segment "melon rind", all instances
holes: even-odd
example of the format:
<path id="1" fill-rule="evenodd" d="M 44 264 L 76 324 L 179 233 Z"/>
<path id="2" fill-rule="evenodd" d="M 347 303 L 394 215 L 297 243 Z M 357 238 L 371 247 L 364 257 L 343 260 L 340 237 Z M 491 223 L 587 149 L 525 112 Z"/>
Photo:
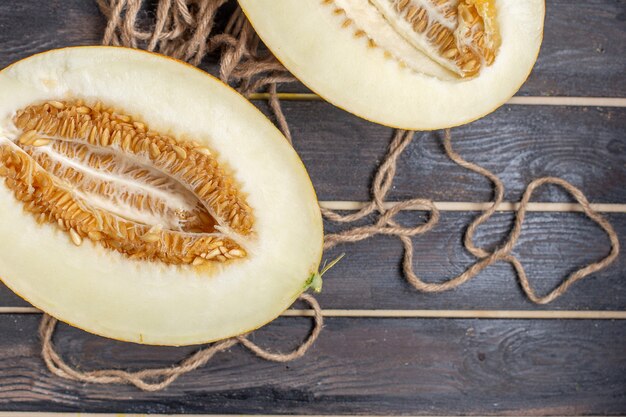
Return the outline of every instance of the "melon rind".
<path id="1" fill-rule="evenodd" d="M 479 76 L 465 80 L 445 80 L 418 72 L 411 68 L 401 66 L 397 60 L 386 55 L 382 48 L 369 46 L 366 36 L 356 38 L 354 26 L 342 27 L 345 15 L 333 13 L 333 5 L 323 4 L 323 0 L 238 0 L 244 12 L 263 41 L 288 70 L 309 88 L 334 105 L 365 119 L 391 127 L 415 130 L 430 130 L 457 126 L 477 119 L 493 111 L 515 94 L 527 78 L 537 58 L 542 41 L 545 10 L 544 0 L 496 0 L 497 18 L 503 42 L 494 63 L 482 69 Z M 353 0 L 360 3 L 368 0 Z"/>
<path id="2" fill-rule="evenodd" d="M 317 271 L 322 253 L 323 229 L 319 205 L 307 172 L 297 154 L 278 130 L 247 100 L 217 79 L 187 64 L 155 54 L 125 48 L 107 47 L 78 47 L 50 51 L 19 61 L 0 72 L 0 139 L 8 134 L 6 127 L 17 110 L 37 102 L 73 98 L 91 101 L 100 100 L 146 122 L 152 130 L 198 141 L 215 152 L 219 161 L 229 167 L 254 211 L 256 236 L 245 244 L 249 257 L 206 269 L 132 260 L 115 251 L 105 249 L 87 240 L 77 248 L 65 232 L 50 224 L 38 225 L 33 216 L 26 212 L 4 183 L 0 180 L 0 276 L 6 285 L 35 306 L 63 321 L 90 332 L 124 341 L 162 345 L 185 345 L 209 342 L 248 332 L 271 321 L 292 304 L 305 288 L 308 279 Z"/>

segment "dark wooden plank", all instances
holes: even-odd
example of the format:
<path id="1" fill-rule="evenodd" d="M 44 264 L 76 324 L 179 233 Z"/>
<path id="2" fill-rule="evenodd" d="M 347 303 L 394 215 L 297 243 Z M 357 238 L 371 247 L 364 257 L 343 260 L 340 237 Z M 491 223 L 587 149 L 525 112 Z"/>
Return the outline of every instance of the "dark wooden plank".
<path id="1" fill-rule="evenodd" d="M 506 199 L 517 201 L 528 183 L 541 176 L 558 176 L 570 181 L 584 191 L 592 202 L 626 203 L 626 196 L 623 185 L 626 181 L 626 108 L 610 108 L 544 106 L 504 106 L 493 114 L 471 124 L 453 129 L 453 142 L 455 150 L 468 160 L 479 164 L 499 175 L 506 185 Z M 295 147 L 305 162 L 321 200 L 368 200 L 371 175 L 385 153 L 393 130 L 360 119 L 324 102 L 283 102 L 283 108 L 292 129 Z M 493 187 L 489 181 L 456 165 L 443 152 L 441 131 L 417 133 L 416 139 L 399 159 L 398 170 L 390 199 L 411 198 L 415 196 L 441 201 L 490 201 Z M 552 186 L 537 191 L 534 201 L 569 201 L 567 195 Z M 257 102 L 262 109 L 267 106 L 262 102 Z"/>
<path id="2" fill-rule="evenodd" d="M 361 243 L 341 245 L 325 255 L 330 260 L 345 251 L 346 257 L 325 276 L 323 293 L 319 297 L 323 307 L 329 309 L 547 309 L 604 310 L 626 310 L 626 282 L 623 275 L 626 270 L 626 257 L 622 256 L 612 266 L 576 284 L 563 296 L 549 305 L 538 306 L 528 301 L 523 294 L 512 269 L 508 264 L 501 263 L 488 268 L 471 281 L 455 290 L 437 294 L 427 294 L 416 291 L 404 280 L 400 268 L 402 248 L 397 238 L 378 237 Z M 543 213 L 530 213 L 515 251 L 525 266 L 530 278 L 540 294 L 546 293 L 574 270 L 605 256 L 609 250 L 608 240 L 597 226 L 581 214 Z M 435 282 L 460 274 L 475 260 L 463 247 L 461 242 L 464 231 L 476 213 L 460 213 L 446 212 L 436 230 L 415 238 L 415 272 L 425 280 Z M 511 213 L 497 215 L 480 229 L 476 241 L 479 245 L 489 247 L 501 241 L 507 232 L 513 217 Z M 28 306 L 4 287 L 0 292 L 0 306 Z M 613 214 L 607 217 L 614 225 L 623 242 L 626 238 L 626 214 Z M 413 212 L 399 215 L 400 222 L 407 224 L 423 221 L 425 213 Z M 327 231 L 331 232 L 337 227 L 327 223 Z"/>
<path id="3" fill-rule="evenodd" d="M 106 23 L 104 18 L 100 13 L 95 1 L 73 0 L 56 0 L 43 2 L 33 1 L 25 1 L 5 0 L 0 3 L 0 43 L 2 47 L 0 54 L 0 68 L 32 54 L 59 47 L 82 45 L 91 45 L 100 43 Z"/>
<path id="4" fill-rule="evenodd" d="M 145 393 L 128 386 L 107 387 L 69 382 L 50 375 L 44 367 L 38 355 L 39 346 L 35 336 L 38 317 L 17 315 L 0 317 L 0 377 L 0 410 L 24 410 L 159 413 L 319 413 L 463 415 L 467 414 L 586 415 L 620 414 L 626 412 L 626 328 L 620 321 L 559 321 L 355 319 L 337 318 L 328 320 L 321 338 L 304 358 L 292 363 L 280 364 L 264 362 L 238 347 L 217 356 L 208 366 L 181 378 L 164 392 Z M 114 365 L 135 368 L 166 365 L 183 357 L 191 348 L 166 348 L 139 346 L 106 340 L 63 326 L 56 338 L 58 346 L 72 364 L 78 364 L 84 369 Z M 306 319 L 280 319 L 254 335 L 255 341 L 263 345 L 286 348 L 294 343 L 308 329 Z"/>
<path id="5" fill-rule="evenodd" d="M 486 269 L 473 279 L 455 290 L 433 294 L 419 292 L 407 283 L 401 272 L 402 246 L 398 240 L 388 237 L 377 237 L 364 242 L 340 245 L 325 255 L 330 260 L 345 251 L 346 257 L 325 277 L 323 294 L 319 298 L 325 308 L 369 309 L 506 309 L 626 310 L 625 256 L 619 257 L 613 265 L 576 284 L 564 295 L 548 305 L 539 306 L 529 301 L 523 293 L 512 268 L 507 263 L 499 263 Z M 514 251 L 524 265 L 532 283 L 539 294 L 546 294 L 573 271 L 608 254 L 611 246 L 604 234 L 596 225 L 581 214 L 567 213 L 531 213 L 526 220 L 522 234 Z M 475 258 L 464 249 L 462 241 L 466 228 L 477 213 L 460 213 L 446 212 L 437 228 L 428 233 L 414 238 L 415 251 L 414 270 L 426 282 L 440 282 L 458 275 L 475 262 Z M 504 241 L 513 222 L 513 213 L 497 214 L 480 228 L 475 241 L 481 247 L 492 248 Z M 612 214 L 606 217 L 613 223 L 621 240 L 626 237 L 626 214 Z M 404 213 L 398 217 L 402 224 L 415 224 L 425 220 L 425 213 Z M 337 227 L 328 223 L 327 231 L 332 232 Z"/>
<path id="6" fill-rule="evenodd" d="M 626 97 L 626 86 L 623 75 L 626 64 L 626 7 L 623 2 L 612 0 L 547 0 L 547 17 L 543 47 L 535 70 L 521 91 L 520 95 L 553 95 Z M 0 68 L 33 53 L 57 47 L 73 45 L 98 44 L 101 39 L 105 23 L 93 1 L 75 0 L 40 2 L 31 1 L 5 0 L 0 3 L 0 42 L 3 46 L 0 56 Z M 307 91 L 303 85 L 284 86 L 284 91 Z M 215 72 L 215 59 L 206 61 L 203 67 Z"/>
<path id="7" fill-rule="evenodd" d="M 14 293 L 10 289 L 0 282 L 0 306 L 5 307 L 13 307 L 18 306 L 20 307 L 25 306 L 29 306 L 29 304 Z"/>
<path id="8" fill-rule="evenodd" d="M 70 46 L 91 45 L 97 45 L 101 44 L 106 24 L 106 19 L 100 12 L 95 0 L 56 0 L 45 2 L 10 0 L 3 0 L 0 4 L 0 44 L 4 46 L 0 52 L 0 68 L 36 53 L 52 49 Z M 202 67 L 213 74 L 217 74 L 217 57 L 209 57 Z M 139 17 L 141 22 L 146 22 L 153 17 L 154 11 L 147 13 L 142 11 Z M 234 4 L 225 7 L 229 10 L 234 9 Z"/>
<path id="9" fill-rule="evenodd" d="M 546 0 L 547 12 L 544 33 L 544 40 L 538 60 L 533 72 L 519 94 L 524 95 L 542 95 L 599 96 L 622 97 L 626 96 L 626 84 L 624 77 L 626 66 L 626 4 L 622 1 L 600 0 Z M 587 83 L 588 79 L 596 79 L 592 86 Z"/>
<path id="10" fill-rule="evenodd" d="M 420 320 L 329 319 L 322 337 L 307 357 L 291 364 L 267 364 L 239 348 L 218 356 L 208 367 L 182 379 L 164 393 L 142 393 L 131 387 L 107 387 L 70 383 L 48 375 L 39 358 L 36 331 L 38 316 L 0 314 L 0 410 L 23 410 L 182 413 L 529 414 L 622 414 L 626 412 L 626 327 L 619 321 Z M 623 185 L 626 178 L 625 109 L 612 109 L 508 106 L 475 124 L 456 130 L 456 150 L 502 175 L 507 185 L 507 199 L 515 200 L 529 180 L 547 174 L 563 176 L 582 188 L 596 202 L 625 203 Z M 544 47 L 534 72 L 520 95 L 626 96 L 623 74 L 626 63 L 626 4 L 612 0 L 548 0 L 548 17 Z M 400 244 L 390 238 L 379 238 L 355 245 L 340 247 L 328 254 L 329 258 L 345 250 L 349 255 L 327 276 L 320 300 L 326 308 L 536 309 L 523 298 L 508 265 L 494 266 L 457 291 L 437 295 L 417 294 L 402 280 L 399 271 Z M 366 200 L 368 179 L 385 149 L 391 131 L 358 119 L 323 103 L 284 103 L 298 149 L 309 168 L 321 199 Z M 99 43 L 105 24 L 93 2 L 81 0 L 30 2 L 0 1 L 0 67 L 36 52 L 62 46 Z M 608 251 L 608 243 L 596 228 L 577 214 L 543 214 L 531 214 L 517 251 L 541 292 L 555 284 L 560 276 Z M 488 182 L 453 165 L 444 157 L 437 134 L 427 133 L 402 157 L 392 199 L 418 195 L 438 200 L 485 201 L 492 191 Z M 119 364 L 123 367 L 163 366 L 181 358 L 193 349 L 154 348 L 109 341 L 63 326 L 56 341 L 72 363 L 89 368 Z M 461 235 L 474 213 L 446 213 L 437 230 L 416 239 L 417 273 L 434 280 L 461 272 L 473 259 L 461 249 Z M 566 296 L 543 309 L 625 309 L 626 287 L 621 276 L 626 267 L 622 256 L 616 265 L 576 285 Z M 259 343 L 287 348 L 309 328 L 306 320 L 282 318 L 254 336 Z M 501 214 L 480 230 L 479 243 L 496 242 L 511 223 L 512 214 Z M 26 305 L 2 286 L 0 305 Z M 626 215 L 609 215 L 622 239 L 626 234 Z M 563 193 L 550 189 L 536 196 L 540 200 L 564 201 Z M 418 218 L 424 213 L 405 213 L 402 222 Z M 210 58 L 202 67 L 214 72 L 215 60 Z M 296 85 L 286 89 L 304 90 Z"/>

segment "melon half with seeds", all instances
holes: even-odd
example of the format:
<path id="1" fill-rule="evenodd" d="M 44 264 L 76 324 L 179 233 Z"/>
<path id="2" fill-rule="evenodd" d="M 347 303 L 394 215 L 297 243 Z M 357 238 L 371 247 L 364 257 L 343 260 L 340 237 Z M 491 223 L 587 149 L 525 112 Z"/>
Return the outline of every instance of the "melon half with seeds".
<path id="1" fill-rule="evenodd" d="M 542 40 L 545 9 L 544 0 L 239 0 L 240 5 L 261 38 L 283 64 L 308 87 L 330 102 L 356 115 L 381 124 L 405 129 L 426 130 L 450 127 L 466 123 L 490 113 L 515 94 L 528 76 L 536 60 Z"/>
<path id="2" fill-rule="evenodd" d="M 0 277 L 12 290 L 54 317 L 91 332 L 116 339 L 149 344 L 180 345 L 212 341 L 251 331 L 274 319 L 304 291 L 316 275 L 322 253 L 323 227 L 316 196 L 302 161 L 278 130 L 251 104 L 227 86 L 198 69 L 166 57 L 124 48 L 78 47 L 51 51 L 22 60 L 0 72 Z"/>

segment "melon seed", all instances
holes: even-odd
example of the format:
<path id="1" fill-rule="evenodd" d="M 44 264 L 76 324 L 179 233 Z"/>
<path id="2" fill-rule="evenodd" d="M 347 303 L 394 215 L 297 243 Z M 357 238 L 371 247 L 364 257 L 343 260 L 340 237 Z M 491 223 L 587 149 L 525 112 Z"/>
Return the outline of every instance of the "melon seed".
<path id="1" fill-rule="evenodd" d="M 0 142 L 0 176 L 38 222 L 55 224 L 79 247 L 85 238 L 134 259 L 199 266 L 208 261 L 224 262 L 229 259 L 246 257 L 246 251 L 230 237 L 219 231 L 218 224 L 242 236 L 253 235 L 254 220 L 253 213 L 232 176 L 222 168 L 209 149 L 194 141 L 179 140 L 151 131 L 145 123 L 100 103 L 91 106 L 79 100 L 73 101 L 52 100 L 45 103 L 34 104 L 18 111 L 13 120 L 20 133 L 12 142 Z"/>

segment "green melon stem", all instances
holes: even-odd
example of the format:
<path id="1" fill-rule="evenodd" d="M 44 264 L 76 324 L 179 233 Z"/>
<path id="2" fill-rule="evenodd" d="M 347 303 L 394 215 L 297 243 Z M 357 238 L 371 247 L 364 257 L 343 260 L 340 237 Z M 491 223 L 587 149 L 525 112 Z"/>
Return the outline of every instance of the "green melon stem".
<path id="1" fill-rule="evenodd" d="M 322 287 L 323 283 L 322 276 L 337 264 L 345 255 L 345 253 L 343 253 L 333 260 L 327 263 L 325 260 L 321 270 L 311 275 L 307 281 L 305 289 L 312 289 L 315 293 L 319 293 L 322 291 Z"/>

